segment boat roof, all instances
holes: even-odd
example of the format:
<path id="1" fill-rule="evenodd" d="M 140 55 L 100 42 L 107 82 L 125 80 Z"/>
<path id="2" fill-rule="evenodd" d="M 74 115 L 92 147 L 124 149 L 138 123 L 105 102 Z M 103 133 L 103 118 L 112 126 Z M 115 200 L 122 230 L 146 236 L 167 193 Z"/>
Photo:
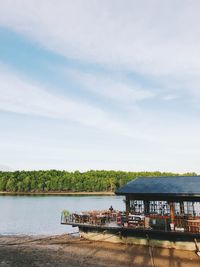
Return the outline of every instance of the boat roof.
<path id="1" fill-rule="evenodd" d="M 140 177 L 133 180 L 129 182 L 125 185 L 118 189 L 114 192 L 118 195 L 122 195 L 145 196 L 175 196 L 199 197 L 200 199 L 200 176 L 169 176 L 167 177 Z"/>

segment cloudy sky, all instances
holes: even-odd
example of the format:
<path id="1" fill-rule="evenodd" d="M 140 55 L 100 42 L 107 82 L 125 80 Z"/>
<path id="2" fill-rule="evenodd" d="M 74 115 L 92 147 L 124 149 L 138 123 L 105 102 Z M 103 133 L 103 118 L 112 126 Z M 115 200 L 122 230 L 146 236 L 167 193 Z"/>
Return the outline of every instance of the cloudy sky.
<path id="1" fill-rule="evenodd" d="M 148 1 L 116 0 L 0 0 L 0 169 L 65 169 L 70 170 L 109 169 L 137 171 L 150 170 L 185 172 L 190 171 L 200 172 L 200 5 L 199 1 L 170 0 L 166 1 L 154 0 Z"/>

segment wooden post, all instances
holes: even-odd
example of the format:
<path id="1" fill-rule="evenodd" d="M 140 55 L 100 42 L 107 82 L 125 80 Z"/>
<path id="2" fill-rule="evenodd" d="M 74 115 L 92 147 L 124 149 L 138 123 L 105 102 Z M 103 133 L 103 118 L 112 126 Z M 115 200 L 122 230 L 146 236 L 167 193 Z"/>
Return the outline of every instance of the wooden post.
<path id="1" fill-rule="evenodd" d="M 174 221 L 175 217 L 174 204 L 175 203 L 171 202 L 169 203 L 170 207 L 170 227 L 173 232 L 174 230 Z"/>
<path id="2" fill-rule="evenodd" d="M 128 219 L 130 211 L 130 199 L 127 195 L 126 198 L 126 203 L 125 201 L 126 205 L 126 219 L 128 223 Z"/>
<path id="3" fill-rule="evenodd" d="M 182 201 L 180 201 L 180 214 L 183 215 L 185 214 L 184 209 L 184 202 Z"/>
<path id="4" fill-rule="evenodd" d="M 150 207 L 150 201 L 146 201 L 145 199 L 144 204 L 144 213 L 145 215 L 149 215 Z"/>

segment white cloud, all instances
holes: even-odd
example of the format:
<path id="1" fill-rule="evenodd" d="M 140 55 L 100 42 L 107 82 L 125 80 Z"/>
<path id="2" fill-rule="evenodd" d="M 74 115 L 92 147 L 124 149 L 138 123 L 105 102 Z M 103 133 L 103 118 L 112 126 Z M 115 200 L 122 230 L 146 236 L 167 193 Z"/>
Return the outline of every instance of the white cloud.
<path id="1" fill-rule="evenodd" d="M 1 110 L 25 114 L 44 116 L 54 118 L 65 119 L 78 122 L 84 124 L 84 125 L 95 126 L 99 125 L 100 128 L 102 124 L 107 123 L 106 113 L 99 109 L 69 98 L 70 97 L 64 97 L 48 92 L 48 90 L 42 86 L 37 84 L 34 84 L 16 75 L 2 67 L 0 69 L 0 108 Z"/>
<path id="2" fill-rule="evenodd" d="M 176 86 L 182 90 L 190 97 L 195 99 L 199 94 L 199 88 L 194 81 L 199 83 L 200 67 L 200 43 L 199 26 L 200 22 L 199 11 L 200 5 L 199 1 L 164 1 L 155 0 L 149 1 L 145 0 L 141 1 L 117 1 L 113 0 L 107 1 L 75 0 L 71 1 L 60 0 L 59 2 L 55 0 L 32 0 L 28 1 L 24 0 L 0 0 L 0 26 L 4 26 L 23 34 L 35 42 L 46 48 L 56 52 L 69 58 L 73 58 L 82 61 L 100 64 L 109 68 L 130 72 L 135 72 L 147 76 L 148 78 L 160 83 L 162 89 L 168 89 L 167 95 L 174 95 L 174 81 L 176 81 Z M 125 86 L 118 85 L 116 91 L 124 90 L 129 95 L 134 98 L 141 98 L 149 95 L 140 88 L 133 93 Z M 105 93 L 113 97 L 112 91 Z M 104 94 L 103 89 L 100 93 Z M 115 93 L 115 99 L 118 93 Z"/>
<path id="3" fill-rule="evenodd" d="M 113 114 L 109 114 L 95 107 L 81 103 L 77 100 L 51 93 L 41 85 L 35 84 L 19 76 L 2 66 L 0 68 L 0 110 L 59 119 L 65 122 L 75 121 L 80 125 L 79 130 L 75 130 L 70 138 L 58 144 L 55 137 L 48 139 L 48 135 L 45 137 L 46 143 L 38 133 L 39 143 L 35 136 L 38 131 L 26 129 L 25 138 L 23 131 L 18 131 L 15 135 L 15 131 L 6 133 L 6 129 L 2 129 L 0 135 L 1 156 L 0 161 L 16 169 L 58 168 L 62 169 L 80 169 L 84 170 L 92 168 L 100 169 L 105 168 L 132 170 L 154 170 L 158 168 L 161 170 L 172 170 L 177 171 L 198 170 L 198 159 L 200 143 L 199 138 L 200 129 L 198 121 L 194 118 L 189 123 L 184 117 L 163 117 L 163 114 L 150 114 L 143 112 L 135 114 L 127 111 L 126 116 L 123 121 L 116 118 Z M 98 136 L 92 135 L 88 130 L 85 138 L 86 144 L 77 141 L 85 128 L 94 128 L 101 131 Z M 50 128 L 54 129 L 53 122 Z M 192 160 L 195 154 L 196 161 Z M 57 139 L 61 135 L 57 133 Z M 12 127 L 15 129 L 16 125 Z"/>
<path id="4" fill-rule="evenodd" d="M 161 143 L 171 142 L 175 135 L 180 140 L 180 135 L 184 128 L 188 127 L 187 132 L 194 128 L 196 129 L 195 134 L 200 130 L 196 122 L 196 118 L 190 119 L 190 125 L 188 122 L 189 117 L 187 118 L 183 115 L 172 113 L 155 112 L 139 108 L 126 110 L 123 116 L 118 117 L 118 113 L 113 112 L 109 112 L 90 104 L 81 102 L 80 100 L 50 92 L 49 88 L 47 88 L 40 84 L 31 82 L 19 75 L 17 75 L 1 64 L 0 69 L 0 110 L 12 112 L 46 117 L 77 122 L 88 127 L 92 127 L 120 135 L 123 135 L 130 138 L 156 142 Z M 104 83 L 104 78 L 100 79 L 100 83 Z M 173 127 L 174 131 L 170 133 L 170 132 Z M 98 84 L 99 80 L 98 80 L 94 82 Z M 187 134 L 189 139 L 190 134 Z"/>
<path id="5" fill-rule="evenodd" d="M 200 96 L 199 84 L 200 60 L 199 9 L 200 5 L 199 1 L 130 1 L 104 0 L 100 1 L 78 0 L 69 1 L 43 0 L 5 0 L 0 0 L 0 25 L 22 34 L 44 47 L 69 58 L 73 58 L 88 63 L 99 64 L 114 71 L 128 73 L 136 72 L 154 81 L 163 92 L 159 95 L 160 99 L 170 100 L 191 97 L 198 100 Z M 127 138 L 126 147 L 131 146 L 127 155 L 125 150 L 119 149 L 119 153 L 115 160 L 117 168 L 119 162 L 123 162 L 122 166 L 146 168 L 150 166 L 171 166 L 179 168 L 190 166 L 195 168 L 199 166 L 198 157 L 200 149 L 199 136 L 200 130 L 198 116 L 186 116 L 180 112 L 167 111 L 166 113 L 158 107 L 156 111 L 139 108 L 133 111 L 130 109 L 124 114 L 124 118 L 118 118 L 116 114 L 111 114 L 100 108 L 84 103 L 79 100 L 61 96 L 51 93 L 42 85 L 33 83 L 1 67 L 0 72 L 0 110 L 43 116 L 77 122 L 83 125 L 112 132 L 113 136 L 121 136 L 118 142 L 110 141 L 115 148 Z M 128 103 L 153 98 L 156 94 L 150 89 L 136 85 L 120 78 L 114 79 L 107 76 L 87 74 L 77 72 L 68 74 L 73 76 L 89 90 L 95 93 L 111 99 Z M 121 155 L 125 157 L 125 162 L 121 159 Z"/>
<path id="6" fill-rule="evenodd" d="M 30 1 L 22 0 L 8 0 L 6 1 L 0 0 L 0 24 L 11 28 L 19 32 L 23 33 L 37 41 L 44 46 L 66 56 L 89 61 L 108 65 L 114 67 L 124 68 L 152 74 L 190 73 L 199 72 L 200 63 L 199 59 L 200 55 L 199 46 L 200 42 L 199 31 L 199 26 L 200 20 L 198 11 L 200 6 L 199 1 L 169 1 L 165 2 L 156 0 L 150 1 L 105 1 L 76 0 L 70 1 L 60 0 L 59 2 L 54 0 L 34 0 Z"/>
<path id="7" fill-rule="evenodd" d="M 170 94 L 163 97 L 164 100 L 169 101 L 177 99 L 179 97 L 176 95 Z"/>
<path id="8" fill-rule="evenodd" d="M 145 0 L 139 1 L 117 1 L 113 0 L 107 1 L 75 0 L 71 1 L 60 0 L 59 2 L 55 0 L 32 0 L 28 1 L 24 0 L 0 0 L 0 26 L 4 26 L 23 34 L 44 47 L 69 58 L 77 59 L 81 61 L 102 64 L 107 67 L 130 72 L 133 71 L 147 76 L 155 81 L 159 81 L 162 88 L 167 89 L 166 84 L 170 84 L 169 91 L 165 94 L 173 94 L 175 80 L 178 88 L 183 87 L 184 92 L 189 96 L 193 98 L 199 97 L 199 86 L 197 89 L 194 80 L 199 82 L 200 68 L 200 43 L 199 26 L 200 22 L 199 11 L 200 5 L 199 1 L 164 1 L 155 0 L 149 1 Z M 137 98 L 144 97 L 146 93 L 140 88 L 130 95 Z M 130 91 L 124 84 L 123 90 L 129 95 Z M 107 92 L 112 96 L 112 92 Z"/>
<path id="9" fill-rule="evenodd" d="M 51 93 L 48 89 L 39 84 L 33 83 L 13 73 L 3 66 L 0 66 L 0 110 L 24 114 L 34 115 L 66 120 L 80 123 L 84 126 L 93 127 L 105 131 L 109 131 L 117 133 L 117 134 L 132 137 L 149 138 L 147 135 L 139 133 L 138 129 L 133 132 L 132 127 L 127 120 L 119 120 L 114 114 L 106 112 L 102 109 L 90 104 L 83 103 L 79 100 L 71 98 L 67 96 L 62 96 L 55 93 Z"/>
<path id="10" fill-rule="evenodd" d="M 110 77 L 106 74 L 92 73 L 85 72 L 74 70 L 67 70 L 66 73 L 69 77 L 73 78 L 75 81 L 80 83 L 81 87 L 84 87 L 91 92 L 96 94 L 107 98 L 113 100 L 120 102 L 124 102 L 127 104 L 132 104 L 135 102 L 155 97 L 155 95 L 152 91 L 142 88 L 138 85 L 130 82 L 125 79 L 121 79 L 116 77 Z"/>

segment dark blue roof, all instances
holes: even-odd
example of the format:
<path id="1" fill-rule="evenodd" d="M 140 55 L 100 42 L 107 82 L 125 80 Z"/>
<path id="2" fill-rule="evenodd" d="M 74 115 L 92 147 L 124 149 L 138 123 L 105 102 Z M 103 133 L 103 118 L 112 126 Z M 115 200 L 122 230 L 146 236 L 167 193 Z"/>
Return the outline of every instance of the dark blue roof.
<path id="1" fill-rule="evenodd" d="M 120 188 L 116 191 L 116 194 L 122 195 L 131 194 L 136 195 L 141 194 L 149 195 L 147 194 L 163 195 L 161 194 L 179 195 L 196 196 L 200 196 L 200 176 L 174 176 L 170 177 L 144 177 L 135 179 L 131 181 L 124 186 Z"/>

